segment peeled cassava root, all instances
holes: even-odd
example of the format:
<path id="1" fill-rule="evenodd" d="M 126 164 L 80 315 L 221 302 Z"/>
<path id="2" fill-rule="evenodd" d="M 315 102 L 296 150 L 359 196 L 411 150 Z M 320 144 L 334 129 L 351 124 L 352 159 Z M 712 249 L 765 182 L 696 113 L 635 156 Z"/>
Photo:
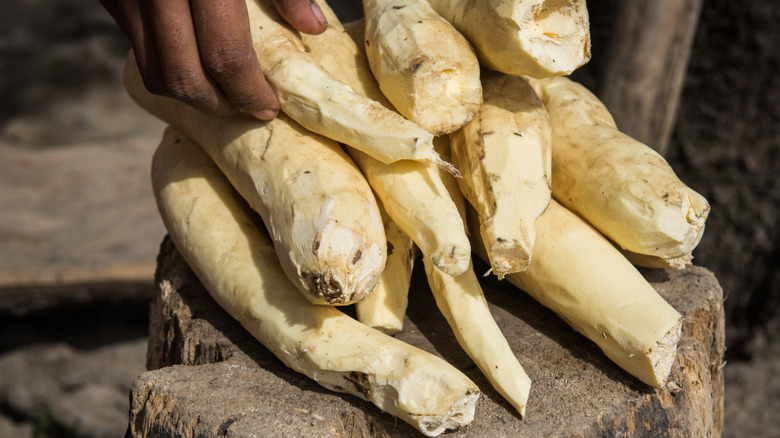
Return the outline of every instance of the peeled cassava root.
<path id="1" fill-rule="evenodd" d="M 431 133 L 393 111 L 389 110 L 377 102 L 355 92 L 347 85 L 328 74 L 307 54 L 295 32 L 284 23 L 269 0 L 246 0 L 255 52 L 265 75 L 276 91 L 282 110 L 307 129 L 356 148 L 385 163 L 406 159 L 441 162 L 433 150 Z"/>
<path id="2" fill-rule="evenodd" d="M 381 409 L 404 420 L 428 436 L 435 436 L 449 429 L 460 427 L 472 421 L 480 392 L 476 385 L 460 372 L 443 360 L 363 325 L 330 306 L 315 306 L 306 301 L 282 273 L 274 250 L 256 222 L 256 218 L 220 172 L 198 146 L 169 128 L 153 160 L 153 185 L 161 216 L 176 247 L 218 304 L 290 368 L 311 378 L 330 390 L 348 393 L 372 402 Z"/>
<path id="3" fill-rule="evenodd" d="M 125 85 L 130 96 L 147 111 L 179 129 L 203 147 L 255 210 L 259 213 L 269 230 L 282 266 L 289 277 L 312 303 L 342 305 L 362 300 L 375 285 L 385 265 L 386 255 L 386 241 L 380 213 L 371 189 L 352 161 L 335 142 L 304 130 L 287 117 L 281 116 L 267 123 L 241 116 L 222 118 L 206 115 L 183 103 L 170 98 L 152 95 L 144 87 L 132 53 L 127 59 L 125 71 Z"/>
<path id="4" fill-rule="evenodd" d="M 548 205 L 551 197 L 550 167 L 551 163 L 551 133 L 549 115 L 528 82 L 521 77 L 499 74 L 485 70 L 482 77 L 484 98 L 484 104 L 475 118 L 461 129 L 450 135 L 452 162 L 464 177 L 458 180 L 462 193 L 480 215 L 480 234 L 487 250 L 493 273 L 500 278 L 507 274 L 524 270 L 532 258 L 533 246 L 536 238 L 535 221 Z"/>
<path id="5" fill-rule="evenodd" d="M 428 260 L 423 260 L 429 285 L 436 301 L 437 306 L 449 324 L 458 342 L 495 389 L 516 409 L 521 416 L 525 416 L 526 407 L 531 389 L 531 380 L 528 376 L 512 351 L 507 341 L 490 312 L 478 279 L 471 265 L 464 274 L 454 277 L 434 268 Z"/>
<path id="6" fill-rule="evenodd" d="M 553 138 L 552 169 L 552 192 L 556 200 L 578 214 L 622 248 L 631 252 L 668 259 L 678 258 L 690 254 L 702 237 L 710 208 L 706 199 L 681 182 L 667 162 L 651 148 L 620 132 L 605 106 L 583 86 L 566 78 L 550 78 L 530 81 L 550 114 Z"/>
<path id="7" fill-rule="evenodd" d="M 680 338 L 682 321 L 681 315 L 665 301 L 623 255 L 604 237 L 579 217 L 553 200 L 537 222 L 537 237 L 534 259 L 525 271 L 507 275 L 506 279 L 526 292 L 543 305 L 556 313 L 574 329 L 598 345 L 611 360 L 634 377 L 653 387 L 663 386 L 669 374 L 676 355 L 676 345 Z M 478 226 L 476 217 L 470 214 L 469 221 L 470 229 Z M 474 248 L 484 259 L 485 250 L 475 243 Z"/>
<path id="8" fill-rule="evenodd" d="M 539 78 L 570 74 L 590 59 L 590 44 L 589 17 L 585 0 L 428 0 L 436 11 L 447 20 L 466 37 L 476 50 L 481 64 L 490 69 L 513 75 L 526 75 Z"/>
<path id="9" fill-rule="evenodd" d="M 472 119 L 482 103 L 479 63 L 473 50 L 464 37 L 430 7 L 426 0 L 363 0 L 365 16 L 365 51 L 372 71 L 382 91 L 400 113 L 435 135 L 441 135 L 454 131 Z"/>
<path id="10" fill-rule="evenodd" d="M 358 321 L 388 334 L 393 334 L 402 330 L 404 318 L 408 305 L 408 294 L 410 286 L 412 270 L 414 265 L 415 251 L 414 244 L 411 238 L 398 227 L 398 225 L 380 208 L 385 226 L 385 234 L 387 238 L 387 259 L 385 267 L 375 287 L 367 297 L 355 304 L 356 314 Z"/>

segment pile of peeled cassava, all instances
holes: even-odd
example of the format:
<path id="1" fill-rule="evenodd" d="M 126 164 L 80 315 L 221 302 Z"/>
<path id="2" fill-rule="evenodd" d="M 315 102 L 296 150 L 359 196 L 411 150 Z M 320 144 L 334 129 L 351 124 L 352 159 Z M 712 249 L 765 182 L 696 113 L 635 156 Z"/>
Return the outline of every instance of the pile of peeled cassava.
<path id="1" fill-rule="evenodd" d="M 685 268 L 702 234 L 709 209 L 707 201 L 680 181 L 661 155 L 619 131 L 607 109 L 582 86 L 565 77 L 590 58 L 589 21 L 585 1 L 500 0 L 363 0 L 365 19 L 344 26 L 324 1 L 318 0 L 329 21 L 328 31 L 316 36 L 299 34 L 287 26 L 267 0 L 247 0 L 255 50 L 262 68 L 279 97 L 282 115 L 267 123 L 244 115 L 223 118 L 207 115 L 173 99 L 148 93 L 130 53 L 124 74 L 128 92 L 141 107 L 169 124 L 153 160 L 152 179 L 160 214 L 175 245 L 218 304 L 288 366 L 330 389 L 359 396 L 430 436 L 471 423 L 481 389 L 448 362 L 391 337 L 402 328 L 416 247 L 438 306 L 463 348 L 499 393 L 523 416 L 532 384 L 491 315 L 470 259 L 474 253 L 490 264 L 490 271 L 528 293 L 597 345 L 617 365 L 649 386 L 662 387 L 669 375 L 681 329 L 681 315 L 659 296 L 634 266 Z M 341 312 L 336 306 L 355 304 L 357 321 Z"/>

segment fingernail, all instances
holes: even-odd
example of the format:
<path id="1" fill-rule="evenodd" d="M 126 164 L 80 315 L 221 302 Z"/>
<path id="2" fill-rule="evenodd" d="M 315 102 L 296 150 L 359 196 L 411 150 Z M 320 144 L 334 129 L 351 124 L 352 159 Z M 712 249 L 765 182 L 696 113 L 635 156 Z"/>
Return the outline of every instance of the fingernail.
<path id="1" fill-rule="evenodd" d="M 314 0 L 312 0 L 311 5 L 311 9 L 313 14 L 319 23 L 323 26 L 327 26 L 327 21 L 321 9 L 318 5 Z"/>
<path id="2" fill-rule="evenodd" d="M 271 120 L 275 118 L 278 114 L 278 110 L 270 109 L 266 109 L 252 114 L 255 118 L 262 120 Z"/>

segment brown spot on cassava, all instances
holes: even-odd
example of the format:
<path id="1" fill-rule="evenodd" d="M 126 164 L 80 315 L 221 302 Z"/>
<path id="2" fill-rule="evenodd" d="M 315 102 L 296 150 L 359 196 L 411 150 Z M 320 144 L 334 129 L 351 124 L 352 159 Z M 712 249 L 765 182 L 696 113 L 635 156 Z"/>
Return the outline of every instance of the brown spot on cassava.
<path id="1" fill-rule="evenodd" d="M 367 377 L 365 373 L 361 373 L 356 371 L 352 371 L 345 376 L 345 380 L 353 386 L 358 393 L 362 395 L 367 399 L 370 394 L 370 384 Z"/>
<path id="2" fill-rule="evenodd" d="M 353 265 L 357 263 L 360 259 L 362 256 L 362 250 L 357 250 L 351 262 Z"/>
<path id="3" fill-rule="evenodd" d="M 412 61 L 412 71 L 413 73 L 417 71 L 425 60 L 427 58 L 423 57 L 421 57 Z"/>
<path id="4" fill-rule="evenodd" d="M 387 241 L 387 255 L 388 257 L 393 254 L 394 247 L 390 241 Z"/>
<path id="5" fill-rule="evenodd" d="M 496 239 L 498 243 L 502 243 L 506 242 L 506 239 L 505 239 L 501 237 L 497 237 Z"/>
<path id="6" fill-rule="evenodd" d="M 397 10 L 401 9 L 405 7 L 405 5 L 400 5 L 402 6 L 393 6 L 393 9 Z"/>
<path id="7" fill-rule="evenodd" d="M 321 241 L 319 237 L 314 241 L 313 246 L 313 253 L 315 256 L 318 255 L 318 250 L 321 244 Z"/>
<path id="8" fill-rule="evenodd" d="M 334 279 L 330 273 L 324 273 L 324 274 L 308 272 L 301 272 L 301 278 L 305 288 L 317 297 L 323 298 L 327 303 L 335 305 L 344 303 L 348 301 L 348 297 L 345 297 L 339 283 Z"/>

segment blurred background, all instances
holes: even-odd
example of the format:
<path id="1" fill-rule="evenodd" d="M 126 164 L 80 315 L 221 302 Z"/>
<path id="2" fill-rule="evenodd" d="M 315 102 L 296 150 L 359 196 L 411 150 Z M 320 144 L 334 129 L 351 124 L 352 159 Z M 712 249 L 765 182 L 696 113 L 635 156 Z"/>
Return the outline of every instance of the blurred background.
<path id="1" fill-rule="evenodd" d="M 121 67 L 129 44 L 97 0 L 6 0 L 0 3 L 0 190 L 0 437 L 114 437 L 123 435 L 127 424 L 129 386 L 145 369 L 148 303 L 154 292 L 153 277 L 158 246 L 165 234 L 151 194 L 148 166 L 164 125 L 139 110 L 126 96 L 121 86 Z M 694 253 L 694 263 L 714 271 L 724 290 L 727 326 L 725 437 L 780 437 L 780 243 L 780 29 L 780 3 L 775 0 L 681 0 L 677 1 L 589 0 L 593 59 L 573 76 L 601 97 L 609 106 L 622 129 L 661 151 L 684 182 L 709 199 L 712 209 L 703 240 Z M 360 15 L 359 1 L 342 4 L 342 16 L 349 20 Z"/>

